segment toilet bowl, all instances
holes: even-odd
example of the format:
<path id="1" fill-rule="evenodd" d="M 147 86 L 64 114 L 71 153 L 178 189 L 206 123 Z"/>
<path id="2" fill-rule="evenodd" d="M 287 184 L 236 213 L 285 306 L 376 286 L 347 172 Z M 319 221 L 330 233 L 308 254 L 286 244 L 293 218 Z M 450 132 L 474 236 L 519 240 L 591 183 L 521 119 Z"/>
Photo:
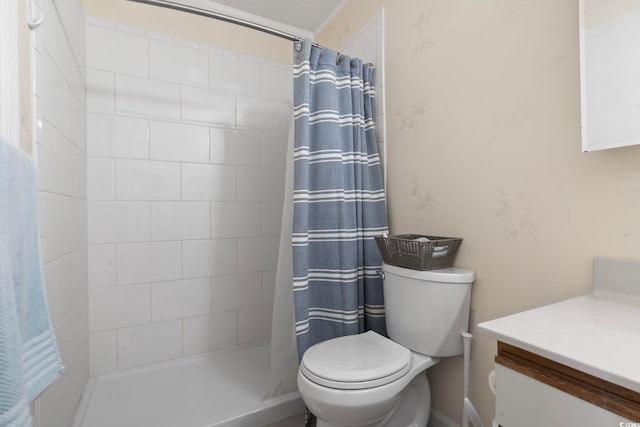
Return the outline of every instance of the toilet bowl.
<path id="1" fill-rule="evenodd" d="M 430 390 L 425 370 L 439 362 L 439 357 L 458 355 L 463 351 L 461 333 L 467 331 L 470 302 L 470 286 L 474 279 L 473 271 L 455 268 L 432 271 L 417 271 L 384 265 L 385 280 L 384 285 L 388 338 L 371 331 L 357 335 L 334 338 L 312 346 L 303 355 L 297 377 L 298 388 L 307 407 L 317 417 L 317 427 L 423 427 L 427 425 L 430 409 Z"/>
<path id="2" fill-rule="evenodd" d="M 363 334 L 337 338 L 326 342 L 327 346 L 317 345 L 309 349 L 303 358 L 298 374 L 298 388 L 309 410 L 318 417 L 317 427 L 360 426 L 372 426 L 397 425 L 388 423 L 390 416 L 401 416 L 409 421 L 408 425 L 425 425 L 428 418 L 428 408 L 420 413 L 417 409 L 430 400 L 430 393 L 425 370 L 437 363 L 438 359 L 413 352 L 374 332 L 370 331 Z M 334 354 L 341 354 L 340 358 L 331 357 Z M 339 353 L 332 351 L 340 347 Z M 406 401 L 404 408 L 399 404 Z"/>

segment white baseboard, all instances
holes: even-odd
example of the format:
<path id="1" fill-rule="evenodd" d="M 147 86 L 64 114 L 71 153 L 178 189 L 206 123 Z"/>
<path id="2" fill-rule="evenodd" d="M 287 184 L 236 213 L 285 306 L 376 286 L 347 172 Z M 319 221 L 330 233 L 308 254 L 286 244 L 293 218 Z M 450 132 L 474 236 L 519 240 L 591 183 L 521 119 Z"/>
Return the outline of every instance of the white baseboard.
<path id="1" fill-rule="evenodd" d="M 434 411 L 432 410 L 430 414 L 429 422 L 427 427 L 461 427 L 457 423 L 438 411 Z"/>

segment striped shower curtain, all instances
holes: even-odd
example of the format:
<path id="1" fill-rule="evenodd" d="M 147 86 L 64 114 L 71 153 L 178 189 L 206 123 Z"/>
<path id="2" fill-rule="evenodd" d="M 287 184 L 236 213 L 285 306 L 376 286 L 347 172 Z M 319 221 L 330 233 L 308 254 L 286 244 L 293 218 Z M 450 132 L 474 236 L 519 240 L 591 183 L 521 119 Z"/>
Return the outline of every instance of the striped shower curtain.
<path id="1" fill-rule="evenodd" d="M 371 329 L 386 336 L 382 282 L 377 273 L 381 268 L 381 258 L 373 237 L 387 232 L 385 196 L 374 127 L 375 69 L 359 59 L 340 55 L 334 51 L 313 46 L 310 41 L 294 43 L 294 175 L 293 216 L 293 279 L 297 344 L 299 358 L 313 344 L 339 336 L 357 334 Z"/>

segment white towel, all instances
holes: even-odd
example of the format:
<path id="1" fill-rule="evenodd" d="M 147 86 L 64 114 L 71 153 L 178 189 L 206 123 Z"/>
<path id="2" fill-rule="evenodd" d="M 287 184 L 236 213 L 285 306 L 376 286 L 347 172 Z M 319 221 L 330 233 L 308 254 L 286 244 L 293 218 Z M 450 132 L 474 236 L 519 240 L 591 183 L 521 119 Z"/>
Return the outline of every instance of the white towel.
<path id="1" fill-rule="evenodd" d="M 29 403 L 59 377 L 63 369 L 48 312 L 39 255 L 36 202 L 36 172 L 31 158 L 17 148 L 0 139 L 0 427 L 24 427 L 31 426 Z"/>

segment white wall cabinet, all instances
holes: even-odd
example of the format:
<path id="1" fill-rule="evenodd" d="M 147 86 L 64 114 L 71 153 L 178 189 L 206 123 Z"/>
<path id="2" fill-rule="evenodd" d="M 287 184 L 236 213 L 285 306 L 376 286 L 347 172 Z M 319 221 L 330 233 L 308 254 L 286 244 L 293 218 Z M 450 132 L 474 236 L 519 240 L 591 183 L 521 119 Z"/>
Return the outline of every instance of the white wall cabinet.
<path id="1" fill-rule="evenodd" d="M 580 32 L 582 128 L 582 151 L 592 151 L 640 144 L 640 82 L 637 77 L 640 70 L 640 9 L 637 1 L 619 0 L 580 0 L 581 24 Z"/>

